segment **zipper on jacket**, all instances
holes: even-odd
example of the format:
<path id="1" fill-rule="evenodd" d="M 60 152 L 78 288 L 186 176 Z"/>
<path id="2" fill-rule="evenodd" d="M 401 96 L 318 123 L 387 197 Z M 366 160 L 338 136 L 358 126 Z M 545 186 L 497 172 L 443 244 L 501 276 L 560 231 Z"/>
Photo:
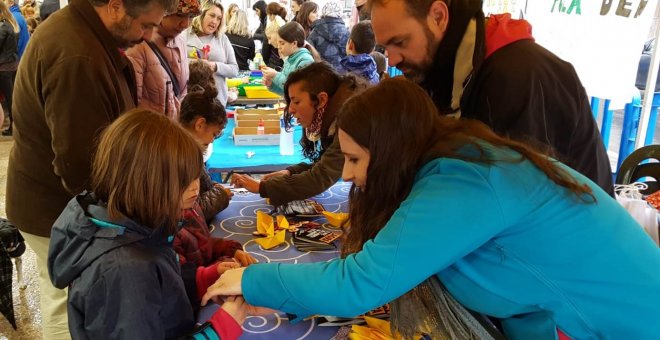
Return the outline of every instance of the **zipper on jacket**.
<path id="1" fill-rule="evenodd" d="M 165 92 L 165 100 L 164 113 L 166 116 L 170 116 L 168 115 L 169 107 L 169 89 L 172 85 L 171 79 L 170 81 L 166 81 Z"/>

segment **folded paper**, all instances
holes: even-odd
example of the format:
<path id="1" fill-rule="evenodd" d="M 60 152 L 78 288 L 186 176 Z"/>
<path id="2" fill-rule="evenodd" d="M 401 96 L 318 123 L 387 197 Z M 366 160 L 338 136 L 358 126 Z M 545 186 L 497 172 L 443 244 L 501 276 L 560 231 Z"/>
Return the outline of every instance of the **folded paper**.
<path id="1" fill-rule="evenodd" d="M 271 249 L 285 242 L 286 231 L 291 227 L 284 216 L 276 216 L 277 223 L 279 230 L 275 231 L 275 225 L 273 217 L 268 214 L 258 210 L 257 215 L 257 233 L 266 236 L 254 240 L 264 249 Z"/>
<path id="2" fill-rule="evenodd" d="M 344 222 L 348 220 L 348 213 L 336 213 L 327 211 L 323 211 L 323 215 L 325 216 L 329 223 L 331 225 L 338 228 L 341 227 Z"/>
<path id="3" fill-rule="evenodd" d="M 354 325 L 351 328 L 351 333 L 349 333 L 349 339 L 354 340 L 401 340 L 402 338 L 400 334 L 391 334 L 390 321 L 383 320 L 376 318 L 365 316 L 366 326 Z M 420 339 L 422 336 L 416 335 L 413 339 Z"/>

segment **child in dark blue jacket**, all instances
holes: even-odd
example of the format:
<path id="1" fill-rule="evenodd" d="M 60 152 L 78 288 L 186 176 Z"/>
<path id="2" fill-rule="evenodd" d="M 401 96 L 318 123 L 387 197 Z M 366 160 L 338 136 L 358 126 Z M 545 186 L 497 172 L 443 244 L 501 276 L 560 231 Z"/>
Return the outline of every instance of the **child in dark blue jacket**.
<path id="1" fill-rule="evenodd" d="M 380 79 L 375 61 L 370 54 L 374 51 L 375 45 L 375 37 L 369 20 L 360 22 L 352 28 L 346 48 L 347 56 L 342 58 L 338 69 L 339 73 L 352 73 L 367 80 L 372 84 L 377 84 Z"/>
<path id="2" fill-rule="evenodd" d="M 108 127 L 101 136 L 92 167 L 91 192 L 84 192 L 71 200 L 53 226 L 49 248 L 48 269 L 53 285 L 61 289 L 68 287 L 69 330 L 73 339 L 202 339 L 206 338 L 230 340 L 238 338 L 242 332 L 241 325 L 250 310 L 241 297 L 228 298 L 203 326 L 197 328 L 194 312 L 207 288 L 226 270 L 238 266 L 220 262 L 207 267 L 180 266 L 172 246 L 173 237 L 177 230 L 184 211 L 197 203 L 202 169 L 202 151 L 198 142 L 178 124 L 164 115 L 136 108 L 124 114 Z"/>

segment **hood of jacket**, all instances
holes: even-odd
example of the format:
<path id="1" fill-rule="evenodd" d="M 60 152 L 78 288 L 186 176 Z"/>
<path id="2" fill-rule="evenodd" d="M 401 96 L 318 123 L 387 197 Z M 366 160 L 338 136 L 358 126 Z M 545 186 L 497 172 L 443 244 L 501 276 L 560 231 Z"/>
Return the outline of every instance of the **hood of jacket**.
<path id="1" fill-rule="evenodd" d="M 525 20 L 512 20 L 509 14 L 496 15 L 492 16 L 486 22 L 482 9 L 481 0 L 467 0 L 452 3 L 449 9 L 449 15 L 451 19 L 444 36 L 436 51 L 432 65 L 421 84 L 431 96 L 441 114 L 460 114 L 460 101 L 464 88 L 469 81 L 471 75 L 479 69 L 485 58 L 504 46 L 523 39 L 531 39 L 531 28 Z"/>
<path id="2" fill-rule="evenodd" d="M 377 66 L 373 58 L 368 54 L 358 54 L 356 55 L 348 55 L 340 61 L 341 68 L 343 68 L 346 72 L 351 73 L 366 79 L 373 83 L 374 83 L 373 75 L 378 76 Z M 374 82 L 378 82 L 378 78 L 376 78 Z"/>
<path id="3" fill-rule="evenodd" d="M 323 17 L 314 22 L 313 29 L 321 36 L 326 40 L 334 44 L 341 44 L 343 36 L 345 35 L 346 27 L 342 19 L 333 17 Z"/>
<path id="4" fill-rule="evenodd" d="M 352 78 L 345 78 L 329 100 L 324 113 L 321 131 L 321 136 L 333 137 L 336 132 L 335 124 L 337 115 L 345 103 L 353 96 L 366 89 L 369 85 L 366 81 Z"/>
<path id="5" fill-rule="evenodd" d="M 485 44 L 486 50 L 484 59 L 486 59 L 495 52 L 501 48 L 517 41 L 524 40 L 534 40 L 532 33 L 532 27 L 527 21 L 522 19 L 518 20 L 512 19 L 509 13 L 492 15 L 488 18 L 485 29 Z"/>
<path id="6" fill-rule="evenodd" d="M 52 229 L 48 257 L 48 270 L 53 285 L 61 289 L 65 288 L 99 257 L 111 250 L 129 244 L 139 242 L 147 242 L 168 243 L 167 236 L 158 230 L 153 230 L 139 224 L 127 218 L 122 218 L 112 222 L 104 205 L 96 199 L 93 193 L 84 192 L 71 200 L 55 222 Z"/>
<path id="7" fill-rule="evenodd" d="M 292 54 L 285 58 L 285 60 L 289 63 L 293 65 L 297 65 L 297 64 L 300 60 L 312 58 L 313 60 L 313 57 L 308 49 L 304 47 L 302 47 Z"/>

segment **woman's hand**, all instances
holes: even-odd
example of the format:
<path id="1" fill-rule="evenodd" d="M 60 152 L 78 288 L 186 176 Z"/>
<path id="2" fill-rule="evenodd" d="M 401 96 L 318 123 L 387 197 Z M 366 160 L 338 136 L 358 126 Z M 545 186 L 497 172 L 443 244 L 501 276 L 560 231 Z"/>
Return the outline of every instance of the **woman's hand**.
<path id="1" fill-rule="evenodd" d="M 262 177 L 262 181 L 266 181 L 274 177 L 284 176 L 288 176 L 291 175 L 290 171 L 288 170 L 279 170 L 281 171 L 274 172 L 267 174 Z"/>
<path id="2" fill-rule="evenodd" d="M 235 174 L 232 177 L 231 182 L 235 187 L 244 188 L 250 192 L 255 193 L 259 193 L 259 188 L 260 182 L 247 175 Z"/>
<path id="3" fill-rule="evenodd" d="M 242 266 L 245 267 L 255 263 L 257 263 L 256 259 L 249 254 L 241 250 L 237 250 L 234 255 L 234 259 Z"/>
<path id="4" fill-rule="evenodd" d="M 210 61 L 206 59 L 201 59 L 204 63 L 208 65 L 213 71 L 214 72 L 218 71 L 217 70 L 217 64 L 214 62 Z"/>
<path id="5" fill-rule="evenodd" d="M 240 268 L 227 270 L 213 285 L 209 286 L 206 292 L 202 298 L 201 305 L 204 306 L 211 300 L 218 302 L 218 298 L 223 296 L 242 295 L 242 290 L 241 286 L 242 276 L 245 269 L 244 267 Z"/>

